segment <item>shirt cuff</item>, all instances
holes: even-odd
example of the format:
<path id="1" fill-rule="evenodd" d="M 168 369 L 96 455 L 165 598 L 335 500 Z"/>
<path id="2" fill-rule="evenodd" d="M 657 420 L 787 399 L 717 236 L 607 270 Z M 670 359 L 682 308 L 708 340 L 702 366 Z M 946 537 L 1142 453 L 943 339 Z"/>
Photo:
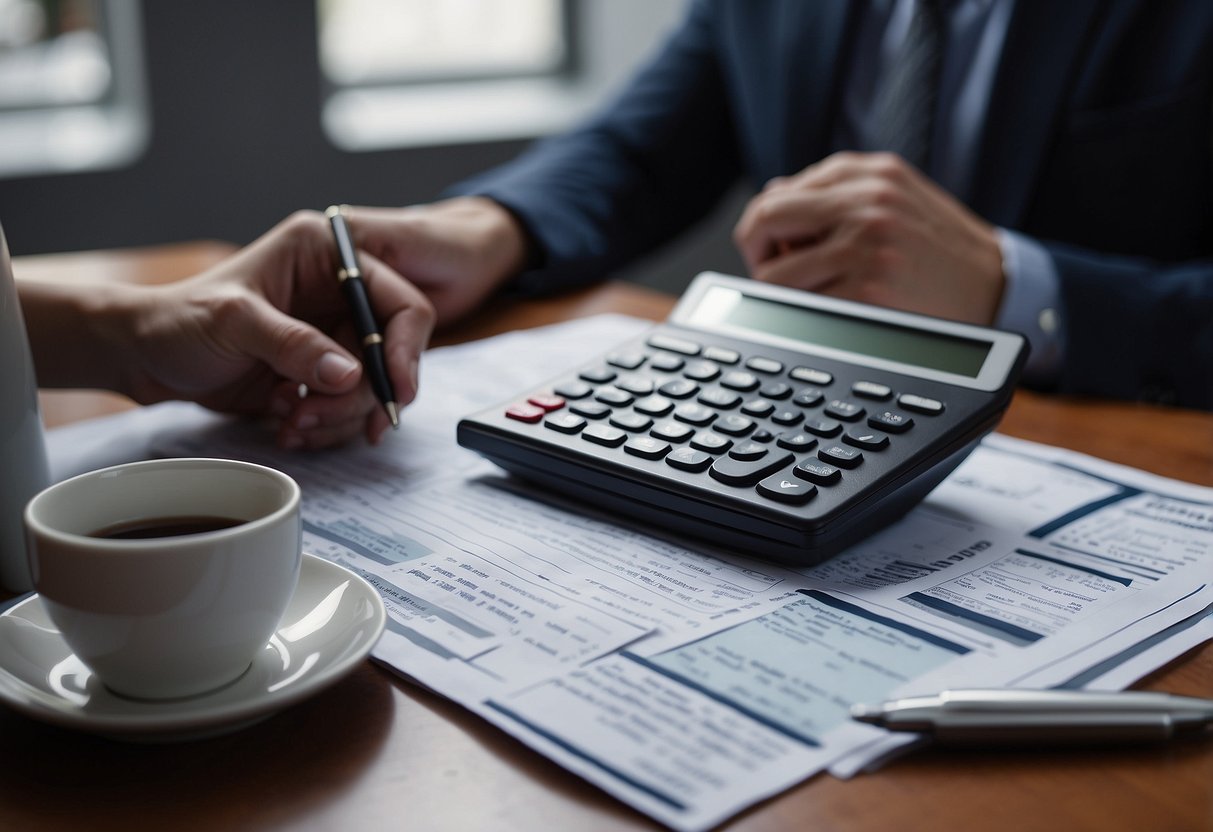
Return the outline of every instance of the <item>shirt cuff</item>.
<path id="1" fill-rule="evenodd" d="M 1053 386 L 1058 379 L 1064 357 L 1064 321 L 1057 268 L 1048 252 L 1037 242 L 1021 234 L 997 228 L 1002 257 L 1005 286 L 1002 300 L 995 322 L 997 327 L 1026 335 L 1032 350 L 1024 369 L 1024 380 L 1036 386 Z"/>

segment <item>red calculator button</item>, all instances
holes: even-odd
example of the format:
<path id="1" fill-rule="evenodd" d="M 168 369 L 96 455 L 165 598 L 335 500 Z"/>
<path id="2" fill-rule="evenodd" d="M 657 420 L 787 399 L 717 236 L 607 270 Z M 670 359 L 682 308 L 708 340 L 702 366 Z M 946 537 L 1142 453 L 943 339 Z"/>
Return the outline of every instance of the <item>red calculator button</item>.
<path id="1" fill-rule="evenodd" d="M 546 411 L 543 408 L 529 404 L 515 404 L 508 407 L 505 411 L 505 415 L 509 418 L 528 423 L 537 423 L 544 415 Z"/>
<path id="2" fill-rule="evenodd" d="M 544 394 L 540 394 L 528 397 L 528 403 L 540 408 L 545 411 L 550 411 L 557 410 L 565 406 L 566 400 L 556 395 Z"/>

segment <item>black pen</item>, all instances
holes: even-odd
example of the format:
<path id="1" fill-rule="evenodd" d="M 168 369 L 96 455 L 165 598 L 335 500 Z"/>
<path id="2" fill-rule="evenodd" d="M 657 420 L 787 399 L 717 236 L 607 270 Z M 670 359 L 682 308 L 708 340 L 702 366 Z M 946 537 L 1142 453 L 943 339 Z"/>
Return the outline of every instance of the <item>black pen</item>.
<path id="1" fill-rule="evenodd" d="M 384 340 L 378 329 L 361 274 L 351 236 L 345 219 L 344 206 L 329 206 L 326 211 L 336 243 L 341 265 L 338 270 L 337 276 L 354 316 L 356 328 L 362 345 L 363 362 L 373 391 L 383 405 L 393 427 L 398 428 L 398 410 L 394 390 L 389 377 L 384 356 Z"/>

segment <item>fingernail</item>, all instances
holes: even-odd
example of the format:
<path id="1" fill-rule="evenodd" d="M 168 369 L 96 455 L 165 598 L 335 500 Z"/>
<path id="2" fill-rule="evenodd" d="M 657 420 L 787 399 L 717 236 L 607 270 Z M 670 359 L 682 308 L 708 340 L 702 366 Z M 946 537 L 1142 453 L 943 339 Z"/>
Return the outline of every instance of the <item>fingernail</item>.
<path id="1" fill-rule="evenodd" d="M 317 378 L 326 385 L 339 385 L 358 369 L 358 363 L 340 354 L 333 352 L 326 352 L 319 361 L 316 368 Z"/>

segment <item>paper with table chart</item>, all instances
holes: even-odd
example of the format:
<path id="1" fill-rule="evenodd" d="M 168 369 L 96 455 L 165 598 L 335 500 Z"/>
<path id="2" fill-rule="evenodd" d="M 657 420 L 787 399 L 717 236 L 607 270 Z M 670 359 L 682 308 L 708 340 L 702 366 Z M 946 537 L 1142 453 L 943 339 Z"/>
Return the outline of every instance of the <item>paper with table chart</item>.
<path id="1" fill-rule="evenodd" d="M 645 325 L 633 319 L 605 316 L 429 352 L 422 362 L 422 394 L 382 446 L 309 454 L 278 454 L 258 426 L 234 424 L 181 404 L 154 407 L 51 432 L 49 449 L 57 475 L 151 454 L 227 455 L 272 464 L 295 476 L 304 489 L 305 548 L 363 573 L 383 594 L 391 620 L 374 656 L 403 675 L 457 701 L 562 765 L 674 829 L 703 830 L 819 771 L 849 775 L 907 742 L 847 718 L 850 703 L 961 686 L 1126 684 L 1213 633 L 1213 491 L 1030 443 L 992 436 L 918 508 L 901 521 L 825 564 L 798 572 L 679 541 L 530 489 L 454 443 L 456 418 L 542 382 L 555 370 L 589 360 Z"/>

